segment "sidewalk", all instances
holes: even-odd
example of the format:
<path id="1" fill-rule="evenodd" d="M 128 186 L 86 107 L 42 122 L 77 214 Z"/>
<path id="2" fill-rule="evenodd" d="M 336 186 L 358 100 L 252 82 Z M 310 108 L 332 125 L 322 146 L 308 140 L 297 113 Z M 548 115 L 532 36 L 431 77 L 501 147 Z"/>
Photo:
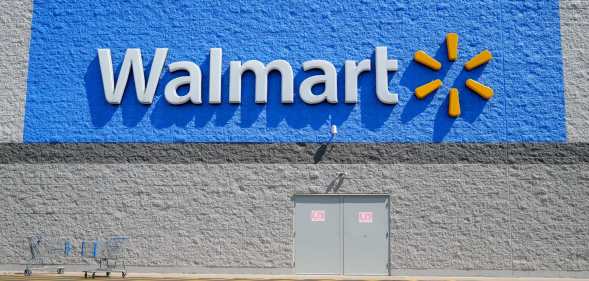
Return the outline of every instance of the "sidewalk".
<path id="1" fill-rule="evenodd" d="M 325 276 L 303 275 L 258 275 L 220 274 L 187 274 L 165 273 L 129 273 L 128 277 L 124 279 L 117 275 L 107 278 L 103 276 L 97 276 L 96 279 L 111 280 L 132 280 L 137 281 L 141 280 L 150 281 L 160 280 L 181 281 L 187 280 L 210 281 L 225 281 L 274 280 L 286 281 L 289 280 L 313 280 L 322 281 L 343 280 L 374 281 L 378 280 L 401 281 L 589 281 L 589 279 L 571 278 L 550 278 L 528 277 L 448 277 L 426 276 Z M 60 275 L 52 273 L 45 273 L 41 272 L 29 277 L 25 277 L 22 273 L 12 272 L 0 272 L 0 281 L 23 281 L 27 280 L 42 281 L 58 280 L 56 281 L 93 280 L 90 278 L 86 279 L 79 273 L 71 272 Z"/>

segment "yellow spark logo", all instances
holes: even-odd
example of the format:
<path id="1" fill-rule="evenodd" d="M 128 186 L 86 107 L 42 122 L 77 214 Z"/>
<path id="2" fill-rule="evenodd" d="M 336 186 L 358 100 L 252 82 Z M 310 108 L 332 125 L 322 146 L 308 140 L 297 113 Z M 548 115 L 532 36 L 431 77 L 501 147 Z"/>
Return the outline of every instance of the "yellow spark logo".
<path id="1" fill-rule="evenodd" d="M 491 88 L 483 84 L 472 79 L 468 79 L 465 83 L 467 88 L 479 95 L 483 99 L 488 100 L 492 98 L 494 94 Z M 422 50 L 415 52 L 414 59 L 415 61 L 435 71 L 438 71 L 442 69 L 442 64 Z M 468 71 L 474 70 L 478 67 L 487 63 L 492 59 L 492 53 L 488 50 L 484 50 L 469 60 L 463 67 Z M 455 88 L 451 88 L 449 94 L 448 115 L 455 118 L 461 115 L 461 111 L 459 97 L 459 91 Z M 415 96 L 419 99 L 423 99 L 433 92 L 440 88 L 443 84 L 441 80 L 437 79 L 420 86 L 415 89 Z M 448 33 L 446 37 L 446 42 L 449 61 L 456 61 L 458 57 L 458 34 L 454 33 Z"/>

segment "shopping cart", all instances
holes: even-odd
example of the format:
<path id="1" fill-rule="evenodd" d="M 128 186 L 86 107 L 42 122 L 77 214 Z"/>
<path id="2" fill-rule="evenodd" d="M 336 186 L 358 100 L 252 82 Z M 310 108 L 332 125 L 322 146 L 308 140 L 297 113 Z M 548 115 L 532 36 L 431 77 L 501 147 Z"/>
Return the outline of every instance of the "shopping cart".
<path id="1" fill-rule="evenodd" d="M 43 235 L 36 235 L 28 238 L 27 244 L 30 257 L 27 261 L 24 273 L 25 276 L 32 276 L 33 270 L 44 269 L 53 266 L 57 266 L 57 274 L 64 274 L 64 267 L 55 262 L 61 258 L 71 256 L 72 252 L 72 245 L 71 240 L 50 238 L 50 237 Z"/>
<path id="2" fill-rule="evenodd" d="M 83 271 L 85 279 L 91 272 L 91 277 L 95 278 L 97 272 L 104 272 L 108 278 L 112 272 L 120 272 L 123 278 L 127 277 L 127 272 L 124 257 L 125 259 L 125 253 L 128 241 L 128 237 L 122 236 L 116 236 L 104 241 L 96 240 L 92 242 L 91 249 L 87 249 L 86 242 L 82 242 L 82 255 L 84 256 L 86 252 L 91 253 L 98 265 L 95 269 Z"/>

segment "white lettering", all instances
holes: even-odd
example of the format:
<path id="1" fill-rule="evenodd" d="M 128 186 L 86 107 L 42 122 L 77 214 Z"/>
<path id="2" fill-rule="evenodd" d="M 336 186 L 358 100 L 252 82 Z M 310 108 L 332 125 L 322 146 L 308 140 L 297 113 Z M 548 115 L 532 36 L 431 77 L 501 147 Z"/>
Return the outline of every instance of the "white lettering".
<path id="1" fill-rule="evenodd" d="M 222 54 L 222 48 L 210 48 L 209 67 L 209 104 L 221 104 L 221 88 Z"/>
<path id="2" fill-rule="evenodd" d="M 120 104 L 125 90 L 131 69 L 133 70 L 133 76 L 135 84 L 137 98 L 141 104 L 151 104 L 155 93 L 167 54 L 168 48 L 157 48 L 155 54 L 150 71 L 146 87 L 145 81 L 143 64 L 140 49 L 127 49 L 115 88 L 114 72 L 110 49 L 98 49 L 98 54 L 105 97 L 107 101 L 112 104 Z"/>
<path id="3" fill-rule="evenodd" d="M 362 61 L 358 64 L 356 64 L 356 61 L 350 60 L 345 61 L 345 103 L 358 103 L 358 90 L 357 88 L 358 78 L 361 73 L 371 70 L 371 61 L 367 59 Z"/>
<path id="4" fill-rule="evenodd" d="M 294 99 L 293 80 L 293 71 L 291 66 L 286 60 L 276 60 L 271 62 L 265 66 L 258 60 L 250 60 L 243 64 L 239 61 L 231 61 L 230 66 L 229 103 L 241 103 L 242 81 L 242 76 L 245 71 L 252 71 L 255 75 L 255 102 L 264 104 L 267 103 L 267 94 L 268 74 L 272 71 L 279 71 L 281 75 L 281 97 L 282 103 L 293 103 Z"/>
<path id="5" fill-rule="evenodd" d="M 194 104 L 202 104 L 201 93 L 201 85 L 202 75 L 199 66 L 192 62 L 186 61 L 171 63 L 169 67 L 170 72 L 173 72 L 182 70 L 188 72 L 188 76 L 184 76 L 173 79 L 165 86 L 165 98 L 170 104 L 179 105 L 184 104 L 190 100 Z M 180 96 L 178 95 L 177 90 L 179 87 L 188 84 L 190 88 L 186 95 Z"/>
<path id="6" fill-rule="evenodd" d="M 337 73 L 333 64 L 324 60 L 311 60 L 303 63 L 303 70 L 306 71 L 313 69 L 319 69 L 323 71 L 324 75 L 316 75 L 306 78 L 301 84 L 299 89 L 301 98 L 306 104 L 317 104 L 326 100 L 330 103 L 337 103 Z M 323 82 L 325 85 L 324 91 L 320 94 L 316 95 L 312 92 L 312 87 Z"/>
<path id="7" fill-rule="evenodd" d="M 151 66 L 147 84 L 145 82 L 143 63 L 140 49 L 127 49 L 118 76 L 118 81 L 114 77 L 114 72 L 110 49 L 98 49 L 98 54 L 105 98 L 110 104 L 120 104 L 132 70 L 136 91 L 136 96 L 141 104 L 152 104 L 154 97 L 168 52 L 168 48 L 157 48 Z M 268 75 L 275 70 L 281 74 L 281 102 L 285 104 L 294 103 L 294 76 L 292 66 L 286 60 L 275 60 L 265 65 L 257 60 L 250 60 L 243 63 L 239 61 L 231 61 L 229 68 L 229 103 L 240 104 L 242 97 L 242 80 L 244 73 L 251 71 L 255 76 L 255 103 L 264 104 L 268 102 Z M 335 67 L 331 62 L 324 60 L 310 60 L 303 63 L 303 71 L 322 70 L 323 74 L 313 75 L 303 80 L 299 86 L 299 93 L 302 101 L 308 104 L 316 104 L 324 102 L 333 103 L 338 103 L 337 88 L 337 72 Z M 202 104 L 202 85 L 203 73 L 198 65 L 189 61 L 182 61 L 169 64 L 169 72 L 186 71 L 188 75 L 176 78 L 168 82 L 165 88 L 165 98 L 170 104 L 179 105 L 189 102 L 196 104 Z M 394 105 L 398 103 L 398 94 L 390 92 L 388 82 L 389 72 L 398 70 L 398 60 L 388 58 L 388 51 L 386 47 L 375 47 L 375 72 L 376 96 L 381 103 Z M 372 70 L 371 59 L 366 59 L 359 61 L 345 60 L 345 103 L 354 104 L 359 102 L 358 91 L 358 81 L 361 74 Z M 222 100 L 222 74 L 223 52 L 222 48 L 210 48 L 209 53 L 210 58 L 209 69 L 209 96 L 208 103 L 213 104 L 220 104 Z M 178 96 L 178 88 L 188 84 L 189 90 L 186 95 Z M 312 88 L 321 84 L 325 87 L 323 92 L 318 94 L 313 93 Z"/>
<path id="8" fill-rule="evenodd" d="M 398 63 L 397 60 L 388 60 L 387 47 L 377 47 L 376 50 L 375 60 L 376 72 L 376 91 L 377 97 L 382 103 L 389 104 L 398 104 L 398 94 L 394 93 L 390 93 L 388 87 L 388 71 L 397 71 L 398 67 Z"/>

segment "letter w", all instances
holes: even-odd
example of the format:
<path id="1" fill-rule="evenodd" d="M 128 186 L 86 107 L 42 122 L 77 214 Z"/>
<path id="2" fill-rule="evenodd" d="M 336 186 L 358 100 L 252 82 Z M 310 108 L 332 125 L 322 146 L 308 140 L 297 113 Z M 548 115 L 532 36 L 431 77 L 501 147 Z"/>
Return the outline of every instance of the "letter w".
<path id="1" fill-rule="evenodd" d="M 157 48 L 155 54 L 151 67 L 147 85 L 145 83 L 144 71 L 140 49 L 127 49 L 115 86 L 114 74 L 110 49 L 98 49 L 98 54 L 104 92 L 107 102 L 111 104 L 120 104 L 125 90 L 131 69 L 132 68 L 135 85 L 137 98 L 140 103 L 145 104 L 151 104 L 155 93 L 167 54 L 168 48 Z"/>

